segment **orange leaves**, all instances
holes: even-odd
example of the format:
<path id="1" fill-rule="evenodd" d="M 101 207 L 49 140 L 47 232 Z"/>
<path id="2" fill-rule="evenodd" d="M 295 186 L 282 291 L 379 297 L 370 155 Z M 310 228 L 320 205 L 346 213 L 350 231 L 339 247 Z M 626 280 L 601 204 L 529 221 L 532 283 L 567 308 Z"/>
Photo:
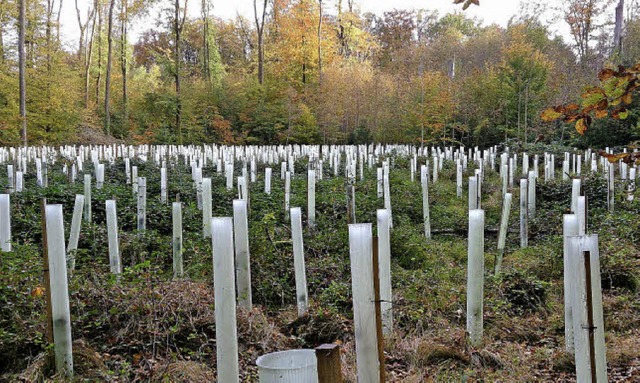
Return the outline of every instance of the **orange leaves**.
<path id="1" fill-rule="evenodd" d="M 604 157 L 611 163 L 615 163 L 621 160 L 626 163 L 631 163 L 640 161 L 640 152 L 630 153 L 624 153 L 610 154 L 602 150 L 599 150 L 598 154 Z"/>
<path id="2" fill-rule="evenodd" d="M 43 287 L 39 286 L 38 286 L 31 291 L 31 295 L 33 298 L 37 298 L 43 295 L 45 291 Z"/>

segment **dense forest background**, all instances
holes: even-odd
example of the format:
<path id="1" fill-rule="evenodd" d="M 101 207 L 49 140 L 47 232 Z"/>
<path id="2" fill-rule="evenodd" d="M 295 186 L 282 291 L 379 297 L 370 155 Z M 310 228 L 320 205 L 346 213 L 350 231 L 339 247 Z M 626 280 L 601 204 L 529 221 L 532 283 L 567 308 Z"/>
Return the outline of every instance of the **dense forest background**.
<path id="1" fill-rule="evenodd" d="M 561 123 L 541 123 L 540 112 L 550 106 L 579 100 L 583 87 L 597 83 L 599 70 L 608 65 L 629 65 L 640 61 L 640 4 L 636 1 L 588 0 L 561 0 L 556 9 L 548 9 L 545 1 L 528 2 L 506 27 L 484 25 L 461 12 L 443 15 L 427 10 L 392 10 L 380 16 L 361 12 L 353 0 L 254 0 L 254 18 L 219 19 L 210 0 L 91 0 L 87 13 L 76 5 L 80 34 L 73 50 L 60 43 L 61 0 L 0 0 L 0 146 L 21 144 L 18 40 L 20 5 L 24 5 L 27 136 L 29 144 L 74 142 L 79 129 L 96 129 L 114 137 L 137 143 L 193 143 L 212 142 L 229 144 L 402 142 L 434 144 L 448 142 L 487 146 L 511 139 L 557 141 L 579 146 L 621 145 L 640 138 L 640 105 L 636 99 L 626 120 L 599 119 L 584 137 Z M 554 14 L 556 23 L 567 23 L 571 34 L 563 38 L 552 35 L 549 22 L 540 16 Z M 134 40 L 129 32 L 136 23 L 148 23 L 148 29 Z M 201 17 L 188 17 L 187 7 L 198 5 Z M 621 11 L 616 21 L 616 4 Z"/>

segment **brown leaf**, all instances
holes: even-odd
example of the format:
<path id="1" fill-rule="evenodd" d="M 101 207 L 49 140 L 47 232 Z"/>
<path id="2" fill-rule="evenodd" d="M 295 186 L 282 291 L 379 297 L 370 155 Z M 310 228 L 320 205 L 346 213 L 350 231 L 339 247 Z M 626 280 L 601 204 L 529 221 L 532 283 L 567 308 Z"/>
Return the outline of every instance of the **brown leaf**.
<path id="1" fill-rule="evenodd" d="M 604 118 L 608 116 L 608 111 L 606 110 L 598 110 L 595 112 L 595 116 L 597 119 L 601 119 Z"/>
<path id="2" fill-rule="evenodd" d="M 633 97 L 631 92 L 626 92 L 622 97 L 622 102 L 627 105 L 631 104 L 633 100 Z"/>
<path id="3" fill-rule="evenodd" d="M 619 161 L 619 160 L 623 160 L 623 161 L 628 157 L 630 153 L 626 153 L 610 154 L 602 150 L 599 150 L 599 154 L 604 157 L 611 163 L 615 163 Z"/>
<path id="4" fill-rule="evenodd" d="M 613 77 L 617 74 L 616 71 L 610 68 L 604 68 L 599 72 L 598 77 L 601 82 Z"/>

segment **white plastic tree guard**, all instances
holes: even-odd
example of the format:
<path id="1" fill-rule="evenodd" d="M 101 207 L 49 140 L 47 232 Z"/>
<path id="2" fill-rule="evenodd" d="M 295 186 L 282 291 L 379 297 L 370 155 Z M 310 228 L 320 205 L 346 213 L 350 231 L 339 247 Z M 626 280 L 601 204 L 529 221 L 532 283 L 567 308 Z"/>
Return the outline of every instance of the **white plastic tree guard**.
<path id="1" fill-rule="evenodd" d="M 146 177 L 138 177 L 138 187 L 137 210 L 137 230 L 142 231 L 146 231 L 146 196 L 147 192 L 146 183 Z"/>
<path id="2" fill-rule="evenodd" d="M 352 279 L 353 302 L 356 349 L 357 377 L 359 382 L 380 383 L 376 322 L 375 299 L 373 280 L 372 224 L 367 223 L 349 225 L 349 241 Z"/>
<path id="3" fill-rule="evenodd" d="M 304 255 L 303 238 L 301 213 L 301 209 L 298 207 L 293 207 L 291 210 L 291 225 L 293 249 L 295 276 L 296 292 L 298 312 L 298 316 L 300 317 L 306 314 L 308 309 L 308 296 Z"/>
<path id="4" fill-rule="evenodd" d="M 314 169 L 308 169 L 308 195 L 307 204 L 308 202 L 307 210 L 308 226 L 311 230 L 315 227 L 316 215 L 315 202 L 316 198 L 316 191 L 315 193 L 316 185 L 316 174 Z"/>
<path id="5" fill-rule="evenodd" d="M 572 305 L 572 290 L 574 273 L 568 268 L 570 267 L 568 238 L 572 236 L 578 235 L 578 226 L 579 224 L 577 215 L 573 214 L 567 214 L 563 216 L 563 258 L 564 280 L 564 303 L 565 325 L 565 348 L 568 352 L 573 353 L 574 349 L 573 324 Z"/>
<path id="6" fill-rule="evenodd" d="M 494 267 L 494 271 L 497 275 L 500 271 L 505 251 L 506 239 L 507 234 L 508 230 L 509 218 L 511 208 L 512 200 L 512 193 L 505 193 L 503 201 L 499 232 L 497 250 L 498 248 L 498 255 Z"/>
<path id="7" fill-rule="evenodd" d="M 477 183 L 478 178 L 475 176 L 471 176 L 473 177 L 469 177 L 468 188 L 468 207 L 469 211 L 475 210 L 478 208 L 477 204 L 478 198 L 477 194 L 478 190 Z"/>
<path id="8" fill-rule="evenodd" d="M 120 256 L 118 232 L 117 225 L 116 202 L 115 200 L 108 200 L 105 202 L 106 212 L 106 217 L 108 237 L 110 268 L 111 273 L 118 274 L 122 273 L 122 268 Z"/>
<path id="9" fill-rule="evenodd" d="M 287 171 L 285 174 L 285 180 L 284 201 L 285 219 L 289 219 L 290 199 L 291 177 L 291 173 Z"/>
<path id="10" fill-rule="evenodd" d="M 72 341 L 68 289 L 66 255 L 64 235 L 64 227 L 62 205 L 46 205 L 45 210 L 46 234 L 49 268 L 51 303 L 51 308 L 56 368 L 56 372 L 61 372 L 70 377 L 73 373 Z"/>
<path id="11" fill-rule="evenodd" d="M 520 182 L 520 240 L 521 248 L 525 248 L 528 247 L 529 216 L 528 211 L 528 179 L 521 179 Z"/>
<path id="12" fill-rule="evenodd" d="M 426 239 L 431 239 L 430 209 L 429 208 L 429 198 L 428 183 L 427 168 L 423 165 L 421 168 L 421 183 L 422 189 L 423 211 L 423 215 L 424 231 Z"/>
<path id="13" fill-rule="evenodd" d="M 173 259 L 173 279 L 180 279 L 184 277 L 183 260 L 183 241 L 182 218 L 182 204 L 179 202 L 173 202 L 172 207 L 172 237 Z"/>
<path id="14" fill-rule="evenodd" d="M 84 218 L 85 222 L 91 222 L 92 217 L 91 204 L 91 174 L 85 174 L 84 177 Z"/>
<path id="15" fill-rule="evenodd" d="M 270 168 L 265 168 L 265 173 L 264 190 L 265 194 L 270 195 L 271 193 L 271 185 L 272 173 L 272 169 Z"/>
<path id="16" fill-rule="evenodd" d="M 69 270 L 71 271 L 75 269 L 75 252 L 77 249 L 78 244 L 82 218 L 84 203 L 84 195 L 76 195 L 69 237 L 68 245 L 67 247 L 68 257 L 67 261 Z"/>
<path id="17" fill-rule="evenodd" d="M 469 335 L 470 344 L 476 347 L 482 345 L 483 333 L 483 306 L 484 284 L 484 230 L 485 214 L 484 210 L 470 210 L 469 215 L 468 242 L 468 259 L 467 282 L 467 314 L 466 329 Z"/>
<path id="18" fill-rule="evenodd" d="M 0 251 L 5 252 L 10 252 L 12 249 L 11 239 L 10 196 L 9 194 L 0 194 Z"/>
<path id="19" fill-rule="evenodd" d="M 392 301 L 391 270 L 391 261 L 389 217 L 387 209 L 377 209 L 377 216 L 378 253 L 380 289 L 380 302 L 383 330 L 384 334 L 388 334 L 392 332 L 393 328 Z"/>
<path id="20" fill-rule="evenodd" d="M 212 207 L 212 187 L 211 178 L 202 178 L 202 211 L 203 233 L 204 238 L 207 238 L 211 236 L 211 229 Z"/>
<path id="21" fill-rule="evenodd" d="M 571 289 L 574 345 L 577 381 L 589 383 L 607 383 L 606 350 L 604 336 L 604 327 L 598 239 L 598 235 L 568 236 L 569 264 L 569 270 L 573 275 Z"/>
<path id="22" fill-rule="evenodd" d="M 251 278 L 250 263 L 249 237 L 248 232 L 248 224 L 247 201 L 238 199 L 233 201 L 233 213 L 234 237 L 236 264 L 236 270 L 238 297 L 238 305 L 247 310 L 252 310 L 252 305 Z"/>
<path id="23" fill-rule="evenodd" d="M 231 217 L 214 217 L 211 224 L 212 235 L 214 287 L 215 311 L 216 335 L 217 377 L 218 382 L 238 383 L 239 379 L 236 311 L 234 256 L 233 221 Z"/>

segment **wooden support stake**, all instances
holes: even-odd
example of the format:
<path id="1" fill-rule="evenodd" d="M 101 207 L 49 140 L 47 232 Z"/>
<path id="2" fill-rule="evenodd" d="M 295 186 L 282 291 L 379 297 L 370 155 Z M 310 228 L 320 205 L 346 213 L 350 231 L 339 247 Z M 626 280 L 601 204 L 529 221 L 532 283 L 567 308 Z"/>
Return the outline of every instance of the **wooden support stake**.
<path id="1" fill-rule="evenodd" d="M 343 379 L 341 369 L 340 346 L 334 343 L 335 344 L 324 344 L 315 348 L 315 354 L 317 359 L 318 377 L 318 383 L 342 383 Z"/>
<path id="2" fill-rule="evenodd" d="M 587 314 L 589 350 L 590 364 L 591 380 L 593 383 L 597 382 L 597 366 L 596 361 L 595 338 L 595 334 L 593 306 L 592 284 L 591 263 L 591 256 L 590 251 L 585 251 L 583 254 L 584 257 L 586 278 L 586 294 Z"/>
<path id="3" fill-rule="evenodd" d="M 373 243 L 372 247 L 373 251 L 373 280 L 375 303 L 376 327 L 378 350 L 379 369 L 380 377 L 380 383 L 385 382 L 385 368 L 384 345 L 384 341 L 381 309 L 380 286 L 379 266 L 378 245 L 378 237 L 373 237 Z"/>
<path id="4" fill-rule="evenodd" d="M 43 283 L 45 291 L 46 307 L 46 328 L 45 335 L 47 343 L 51 345 L 54 343 L 53 334 L 52 304 L 51 299 L 51 291 L 50 282 L 49 263 L 47 237 L 46 218 L 45 209 L 46 211 L 46 198 L 41 199 L 41 218 L 42 240 L 43 266 Z M 48 348 L 47 357 L 47 363 L 49 366 L 53 366 L 55 362 L 54 357 L 53 348 Z"/>

